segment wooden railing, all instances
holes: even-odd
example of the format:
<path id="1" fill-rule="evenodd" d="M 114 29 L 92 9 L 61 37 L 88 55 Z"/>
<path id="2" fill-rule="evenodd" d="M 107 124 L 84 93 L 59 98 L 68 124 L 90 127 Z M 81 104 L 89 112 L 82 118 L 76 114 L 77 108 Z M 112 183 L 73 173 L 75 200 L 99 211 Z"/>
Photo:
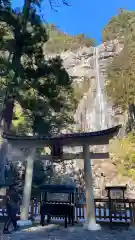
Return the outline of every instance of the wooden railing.
<path id="1" fill-rule="evenodd" d="M 97 221 L 110 222 L 117 222 L 130 223 L 135 221 L 135 216 L 134 218 L 135 210 L 135 200 L 125 199 L 95 199 L 95 203 L 96 217 Z"/>
<path id="2" fill-rule="evenodd" d="M 98 222 L 106 222 L 111 223 L 115 222 L 126 223 L 131 223 L 135 224 L 135 200 L 133 199 L 116 199 L 110 200 L 106 198 L 104 199 L 101 198 L 97 199 L 96 197 L 95 202 L 95 210 L 96 218 Z M 86 217 L 86 207 L 84 204 L 80 204 L 76 203 L 75 206 L 75 221 L 83 221 Z M 29 208 L 29 216 L 33 219 L 34 219 L 40 215 L 40 202 L 35 199 L 33 201 L 32 199 Z M 0 203 L 0 216 L 2 217 L 6 216 L 6 209 L 3 204 L 3 200 L 1 200 Z M 18 208 L 18 216 L 20 215 L 21 209 L 21 203 L 20 201 Z M 57 217 L 54 219 L 58 219 Z"/>

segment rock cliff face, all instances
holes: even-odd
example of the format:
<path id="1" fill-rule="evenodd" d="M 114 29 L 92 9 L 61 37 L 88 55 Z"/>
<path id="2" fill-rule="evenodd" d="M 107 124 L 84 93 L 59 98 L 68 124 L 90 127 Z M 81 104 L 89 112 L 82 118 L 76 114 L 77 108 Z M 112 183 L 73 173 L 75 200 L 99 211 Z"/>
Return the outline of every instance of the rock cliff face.
<path id="1" fill-rule="evenodd" d="M 86 78 L 89 83 L 88 87 L 79 103 L 78 107 L 75 114 L 75 120 L 83 130 L 87 131 L 94 130 L 98 130 L 117 124 L 117 119 L 111 119 L 114 118 L 114 112 L 112 112 L 112 108 L 111 103 L 107 103 L 106 96 L 103 97 L 104 93 L 104 82 L 106 75 L 106 67 L 111 61 L 114 56 L 119 54 L 123 46 L 116 40 L 110 41 L 97 46 L 98 47 L 83 47 L 75 51 L 66 51 L 61 53 L 60 56 L 63 60 L 63 64 L 70 76 L 74 79 L 74 83 L 78 85 L 82 86 Z M 97 118 L 103 118 L 101 125 L 95 124 Z M 104 116 L 109 116 L 111 120 L 103 119 Z M 49 54 L 48 56 L 54 57 L 57 54 Z M 97 101 L 93 100 L 97 97 Z M 114 124 L 111 124 L 113 120 Z M 93 117 L 95 113 L 95 118 Z"/>
<path id="2" fill-rule="evenodd" d="M 74 52 L 68 51 L 64 52 L 60 55 L 63 60 L 64 65 L 68 72 L 70 76 L 74 78 L 75 81 L 79 83 L 82 81 L 83 81 L 84 77 L 91 79 L 95 78 L 95 66 L 94 61 L 95 53 L 95 49 L 94 47 L 86 48 L 88 47 L 83 47 L 79 49 L 77 49 L 79 50 Z M 98 49 L 99 55 L 99 62 L 101 74 L 105 74 L 105 70 L 107 65 L 111 60 L 113 56 L 117 55 L 121 51 L 122 47 L 118 42 L 117 40 L 113 40 L 115 41 L 110 41 L 106 43 L 104 43 L 96 47 Z"/>
<path id="3" fill-rule="evenodd" d="M 73 77 L 74 81 L 78 82 L 79 83 L 83 81 L 84 79 L 84 77 L 91 79 L 93 79 L 95 76 L 95 69 L 94 63 L 95 51 L 95 47 L 89 47 L 91 48 L 86 47 L 82 47 L 75 51 L 66 51 L 61 53 L 60 55 L 63 60 L 64 67 L 66 68 L 70 76 Z M 115 41 L 110 41 L 97 46 L 99 53 L 99 63 L 101 71 L 101 73 L 105 74 L 105 70 L 108 63 L 109 63 L 113 56 L 117 55 L 121 51 L 122 47 L 117 40 L 113 40 Z M 56 56 L 56 54 L 47 54 L 52 57 Z"/>

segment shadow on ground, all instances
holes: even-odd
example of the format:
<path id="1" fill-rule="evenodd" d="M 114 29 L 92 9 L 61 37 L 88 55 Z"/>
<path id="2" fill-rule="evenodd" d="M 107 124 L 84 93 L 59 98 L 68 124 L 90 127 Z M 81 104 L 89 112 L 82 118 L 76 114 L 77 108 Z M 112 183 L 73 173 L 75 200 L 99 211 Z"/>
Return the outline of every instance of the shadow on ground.
<path id="1" fill-rule="evenodd" d="M 114 226 L 110 228 L 110 225 L 102 226 L 102 230 L 94 232 L 90 231 L 84 229 L 82 225 L 77 224 L 74 226 L 69 226 L 68 228 L 64 228 L 63 224 L 58 224 L 60 225 L 54 224 L 49 224 L 49 225 L 42 227 L 38 225 L 33 226 L 26 229 L 22 229 L 17 232 L 14 232 L 10 235 L 6 236 L 1 233 L 0 240 L 29 240 L 91 240 L 120 240 L 134 240 L 135 238 L 135 230 L 133 227 L 132 229 L 122 226 Z"/>

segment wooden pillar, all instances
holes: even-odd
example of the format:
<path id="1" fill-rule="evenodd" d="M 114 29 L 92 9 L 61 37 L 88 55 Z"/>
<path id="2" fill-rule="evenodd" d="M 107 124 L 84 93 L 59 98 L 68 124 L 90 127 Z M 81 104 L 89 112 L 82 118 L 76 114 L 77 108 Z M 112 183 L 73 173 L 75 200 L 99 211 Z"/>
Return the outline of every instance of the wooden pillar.
<path id="1" fill-rule="evenodd" d="M 94 199 L 93 186 L 92 175 L 91 160 L 89 156 L 89 145 L 87 144 L 86 143 L 83 147 L 84 165 L 84 174 L 86 189 L 86 206 L 87 218 L 85 226 L 87 226 L 88 230 L 99 230 L 101 229 L 100 225 L 96 224 L 95 208 Z"/>
<path id="2" fill-rule="evenodd" d="M 35 149 L 30 149 L 29 155 L 27 159 L 27 163 L 26 170 L 25 180 L 23 196 L 22 208 L 21 217 L 20 225 L 28 225 L 31 223 L 28 221 L 29 213 L 29 207 L 31 195 L 32 181 L 33 173 L 33 169 L 35 154 Z"/>

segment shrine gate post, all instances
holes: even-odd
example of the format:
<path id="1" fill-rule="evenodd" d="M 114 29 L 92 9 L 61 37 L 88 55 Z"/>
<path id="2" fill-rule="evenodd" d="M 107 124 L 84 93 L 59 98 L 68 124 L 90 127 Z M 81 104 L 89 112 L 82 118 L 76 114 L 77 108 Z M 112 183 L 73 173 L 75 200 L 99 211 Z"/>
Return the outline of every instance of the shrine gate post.
<path id="1" fill-rule="evenodd" d="M 33 148 L 31 148 L 29 152 L 29 156 L 27 158 L 26 172 L 25 179 L 24 189 L 23 194 L 23 198 L 21 214 L 20 219 L 21 219 L 20 224 L 24 225 L 25 222 L 26 225 L 30 223 L 29 221 L 27 222 L 29 215 L 29 205 L 31 196 L 32 180 L 33 174 L 33 170 L 35 154 L 35 149 Z"/>

